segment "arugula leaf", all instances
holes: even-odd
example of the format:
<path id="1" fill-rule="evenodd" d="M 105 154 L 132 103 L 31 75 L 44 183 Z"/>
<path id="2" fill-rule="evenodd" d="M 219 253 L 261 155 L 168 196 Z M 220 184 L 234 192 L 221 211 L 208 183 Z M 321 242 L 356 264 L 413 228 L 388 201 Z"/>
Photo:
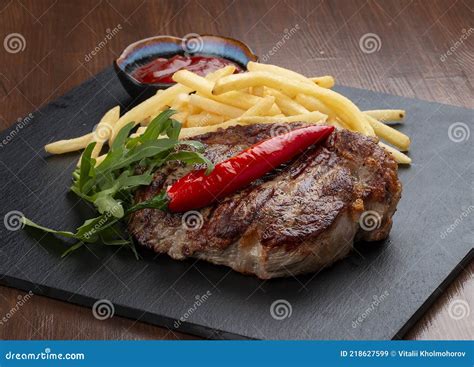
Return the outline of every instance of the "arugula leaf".
<path id="1" fill-rule="evenodd" d="M 122 218 L 124 215 L 124 210 L 120 202 L 116 199 L 109 195 L 103 194 L 102 195 L 102 191 L 94 202 L 96 206 L 98 211 L 102 214 L 107 213 L 111 213 L 114 217 L 118 218 Z"/>
<path id="2" fill-rule="evenodd" d="M 203 155 L 197 152 L 179 151 L 180 152 L 173 153 L 168 156 L 168 160 L 176 160 L 181 161 L 188 164 L 204 164 L 207 166 L 206 170 L 206 174 L 208 174 L 214 169 L 214 164 L 207 158 Z"/>
<path id="3" fill-rule="evenodd" d="M 198 151 L 199 152 L 203 152 L 205 148 L 205 146 L 202 142 L 191 140 L 184 140 L 186 141 L 181 141 L 180 144 L 184 146 L 188 146 L 192 147 Z"/>
<path id="4" fill-rule="evenodd" d="M 181 129 L 181 123 L 180 123 L 177 121 L 172 119 L 171 121 L 171 125 L 166 129 L 166 133 L 169 138 L 172 139 L 177 140 L 179 136 Z"/>
<path id="5" fill-rule="evenodd" d="M 91 244 L 99 241 L 106 245 L 121 246 L 127 246 L 138 256 L 132 240 L 129 235 L 124 232 L 121 222 L 130 216 L 135 211 L 147 208 L 167 210 L 168 198 L 165 191 L 147 201 L 135 203 L 133 199 L 135 190 L 140 186 L 149 185 L 153 180 L 153 171 L 171 161 L 179 161 L 189 164 L 206 165 L 208 174 L 213 168 L 213 163 L 200 153 L 204 150 L 205 145 L 197 141 L 188 140 L 178 141 L 181 128 L 181 124 L 177 121 L 170 118 L 176 111 L 169 109 L 160 114 L 152 120 L 143 134 L 135 138 L 128 137 L 135 125 L 132 121 L 124 126 L 118 133 L 105 159 L 97 165 L 95 159 L 91 157 L 95 143 L 89 144 L 84 151 L 81 162 L 80 167 L 73 172 L 73 183 L 70 189 L 80 198 L 93 204 L 99 214 L 96 218 L 87 219 L 75 232 L 59 231 L 41 226 L 24 217 L 25 225 L 36 228 L 49 233 L 68 238 L 75 239 L 79 242 L 68 248 L 63 257 L 87 244 Z"/>
<path id="6" fill-rule="evenodd" d="M 147 208 L 159 209 L 163 210 L 167 208 L 168 200 L 167 194 L 164 191 L 159 194 L 155 196 L 151 199 L 138 203 L 134 205 L 130 208 L 128 209 L 127 214 L 130 214 L 138 210 L 144 209 Z"/>
<path id="7" fill-rule="evenodd" d="M 152 182 L 153 178 L 153 175 L 151 174 L 146 173 L 146 174 L 130 176 L 121 178 L 118 179 L 120 185 L 122 189 L 127 189 L 133 187 L 144 185 L 148 185 Z"/>
<path id="8" fill-rule="evenodd" d="M 149 141 L 153 141 L 157 139 L 165 130 L 166 132 L 171 125 L 172 127 L 172 120 L 169 120 L 171 116 L 177 112 L 170 109 L 165 111 L 153 119 L 148 126 L 144 134 L 142 134 L 139 138 L 141 142 Z"/>
<path id="9" fill-rule="evenodd" d="M 174 140 L 166 139 L 168 140 L 162 139 L 164 140 L 149 141 L 137 146 L 130 151 L 122 159 L 110 164 L 107 170 L 117 170 L 131 165 L 145 158 L 152 157 L 156 155 L 165 151 L 170 151 L 176 146 L 178 142 Z M 97 174 L 102 174 L 103 172 L 99 167 L 97 170 Z"/>
<path id="10" fill-rule="evenodd" d="M 119 218 L 115 217 L 109 211 L 97 217 L 86 220 L 77 230 L 75 234 L 75 238 L 83 242 L 88 243 L 96 243 L 101 235 L 105 230 L 110 231 L 112 227 L 118 224 Z"/>
<path id="11" fill-rule="evenodd" d="M 78 249 L 84 245 L 84 242 L 80 241 L 74 245 L 69 247 L 67 250 L 62 253 L 61 258 L 63 258 L 65 257 L 74 251 Z"/>
<path id="12" fill-rule="evenodd" d="M 126 152 L 125 144 L 128 138 L 127 138 L 131 131 L 134 127 L 134 123 L 132 121 L 126 125 L 120 130 L 111 146 L 109 151 L 106 157 L 96 168 L 96 172 L 105 172 L 113 162 L 119 161 L 123 156 Z"/>
<path id="13" fill-rule="evenodd" d="M 128 137 L 132 129 L 134 128 L 135 124 L 134 122 L 131 122 L 127 124 L 120 130 L 112 144 L 110 148 L 111 151 L 116 150 L 122 149 L 125 144 Z"/>
<path id="14" fill-rule="evenodd" d="M 95 159 L 91 158 L 92 151 L 97 143 L 93 142 L 88 145 L 85 150 L 81 160 L 80 170 L 78 184 L 80 191 L 84 186 L 93 176 L 93 171 L 95 164 Z M 87 192 L 84 193 L 87 194 Z"/>
<path id="15" fill-rule="evenodd" d="M 37 224 L 30 220 L 25 217 L 22 218 L 24 224 L 27 226 L 41 230 L 45 232 L 59 235 L 68 238 L 76 238 L 74 233 L 67 231 L 62 231 L 50 229 Z"/>

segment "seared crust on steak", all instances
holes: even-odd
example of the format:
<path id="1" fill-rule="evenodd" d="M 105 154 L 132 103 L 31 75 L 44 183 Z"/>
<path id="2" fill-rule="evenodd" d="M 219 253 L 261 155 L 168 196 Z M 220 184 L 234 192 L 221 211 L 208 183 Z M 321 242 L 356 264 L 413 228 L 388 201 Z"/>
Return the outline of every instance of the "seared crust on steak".
<path id="1" fill-rule="evenodd" d="M 137 212 L 130 218 L 129 229 L 139 243 L 161 253 L 167 253 L 176 260 L 191 257 L 229 266 L 239 272 L 254 274 L 264 279 L 316 271 L 347 255 L 352 248 L 354 240 L 377 241 L 387 237 L 391 228 L 393 215 L 401 194 L 401 185 L 397 175 L 397 165 L 390 155 L 377 145 L 377 139 L 342 130 L 334 132 L 324 144 L 309 148 L 302 155 L 242 190 L 209 207 L 193 212 L 174 214 L 154 209 L 145 209 Z M 205 155 L 215 163 L 228 159 L 251 145 L 271 137 L 271 132 L 276 130 L 273 124 L 259 124 L 247 126 L 237 126 L 192 138 L 207 145 Z M 137 191 L 136 202 L 149 199 L 193 168 L 174 163 L 155 173 L 153 184 Z M 293 123 L 284 126 L 289 129 L 304 127 L 305 123 Z M 369 215 L 372 221 L 367 225 L 360 225 L 359 221 Z"/>

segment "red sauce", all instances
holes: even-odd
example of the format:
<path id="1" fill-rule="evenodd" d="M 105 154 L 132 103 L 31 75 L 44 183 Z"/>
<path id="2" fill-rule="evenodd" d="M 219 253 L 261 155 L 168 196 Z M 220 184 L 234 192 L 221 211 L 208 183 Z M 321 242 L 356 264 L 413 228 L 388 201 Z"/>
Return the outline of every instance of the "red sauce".
<path id="1" fill-rule="evenodd" d="M 172 76 L 177 70 L 185 69 L 193 72 L 201 76 L 205 76 L 209 73 L 215 71 L 228 65 L 232 65 L 236 66 L 236 72 L 240 72 L 243 70 L 240 67 L 231 61 L 223 58 L 211 56 L 197 56 L 199 55 L 189 56 L 176 55 L 171 58 L 158 58 L 136 69 L 132 75 L 136 80 L 142 83 L 173 83 Z"/>

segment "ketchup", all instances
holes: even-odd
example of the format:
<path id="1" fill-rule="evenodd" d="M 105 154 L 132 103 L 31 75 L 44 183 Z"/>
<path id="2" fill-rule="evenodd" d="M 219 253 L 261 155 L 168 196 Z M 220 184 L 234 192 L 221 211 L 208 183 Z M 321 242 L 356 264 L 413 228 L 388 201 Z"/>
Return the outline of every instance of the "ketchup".
<path id="1" fill-rule="evenodd" d="M 212 56 L 197 56 L 199 55 L 188 56 L 176 55 L 171 58 L 158 58 L 136 69 L 132 75 L 136 80 L 142 83 L 174 83 L 172 76 L 176 71 L 184 69 L 191 71 L 201 76 L 206 76 L 207 74 L 222 68 L 228 65 L 234 65 L 237 73 L 243 71 L 240 67 L 231 61 L 223 58 Z"/>

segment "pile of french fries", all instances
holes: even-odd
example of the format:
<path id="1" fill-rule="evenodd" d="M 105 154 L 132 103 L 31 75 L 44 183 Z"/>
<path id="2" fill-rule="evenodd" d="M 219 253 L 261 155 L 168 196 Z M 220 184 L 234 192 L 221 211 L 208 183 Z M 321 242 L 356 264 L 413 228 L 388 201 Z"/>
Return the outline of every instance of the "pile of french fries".
<path id="1" fill-rule="evenodd" d="M 116 106 L 106 113 L 92 132 L 77 138 L 55 142 L 45 146 L 46 151 L 53 154 L 67 153 L 85 148 L 90 142 L 98 142 L 91 156 L 99 163 L 105 158 L 106 154 L 100 155 L 102 150 L 113 142 L 119 130 L 132 121 L 139 125 L 133 135 L 139 135 L 145 132 L 152 118 L 167 108 L 172 108 L 178 112 L 172 117 L 182 123 L 180 138 L 187 138 L 197 135 L 236 125 L 246 125 L 260 123 L 285 123 L 299 121 L 310 123 L 332 125 L 339 129 L 346 129 L 370 136 L 378 136 L 380 145 L 400 164 L 410 164 L 411 160 L 404 152 L 409 150 L 410 138 L 386 123 L 402 121 L 406 113 L 402 110 L 379 110 L 361 111 L 352 101 L 331 89 L 334 85 L 334 78 L 330 76 L 314 77 L 306 77 L 293 71 L 273 65 L 249 62 L 245 73 L 234 74 L 235 68 L 232 64 L 203 77 L 186 70 L 177 71 L 172 78 L 177 83 L 166 90 L 161 90 L 120 117 L 120 107 Z"/>

